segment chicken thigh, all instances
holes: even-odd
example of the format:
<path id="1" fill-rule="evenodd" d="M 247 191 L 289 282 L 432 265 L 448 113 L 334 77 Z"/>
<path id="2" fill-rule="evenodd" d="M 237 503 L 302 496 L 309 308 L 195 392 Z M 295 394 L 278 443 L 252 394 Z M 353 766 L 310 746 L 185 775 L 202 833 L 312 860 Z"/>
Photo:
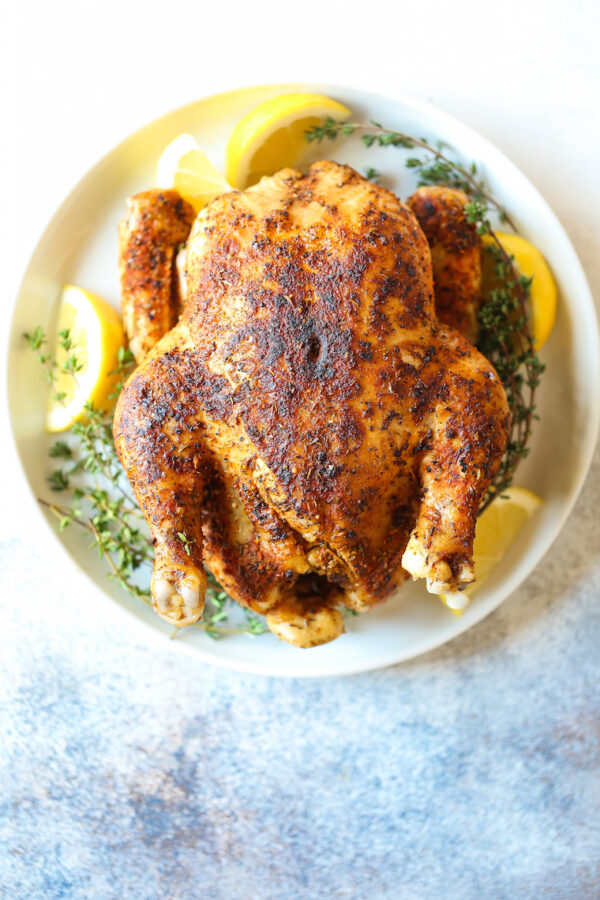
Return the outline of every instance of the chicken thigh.
<path id="1" fill-rule="evenodd" d="M 178 249 L 186 241 L 195 218 L 194 209 L 174 190 L 159 191 L 150 189 L 128 199 L 126 214 L 119 227 L 119 262 L 123 321 L 131 350 L 138 364 L 163 335 L 175 325 L 181 313 L 181 299 L 178 272 L 175 262 Z"/>
<path id="2" fill-rule="evenodd" d="M 267 616 L 269 627 L 282 638 L 301 647 L 330 641 L 344 630 L 339 606 L 365 610 L 389 597 L 409 575 L 425 579 L 432 593 L 462 591 L 473 579 L 472 548 L 478 506 L 503 456 L 509 432 L 506 394 L 492 366 L 458 331 L 439 322 L 435 312 L 430 248 L 414 214 L 396 196 L 363 178 L 351 168 L 327 161 L 314 164 L 305 175 L 288 168 L 244 191 L 224 194 L 205 207 L 195 220 L 186 247 L 186 297 L 181 318 L 142 359 L 119 397 L 114 430 L 117 449 L 149 526 L 156 552 L 151 594 L 156 612 L 177 626 L 193 623 L 202 613 L 206 582 L 204 562 L 235 600 Z"/>

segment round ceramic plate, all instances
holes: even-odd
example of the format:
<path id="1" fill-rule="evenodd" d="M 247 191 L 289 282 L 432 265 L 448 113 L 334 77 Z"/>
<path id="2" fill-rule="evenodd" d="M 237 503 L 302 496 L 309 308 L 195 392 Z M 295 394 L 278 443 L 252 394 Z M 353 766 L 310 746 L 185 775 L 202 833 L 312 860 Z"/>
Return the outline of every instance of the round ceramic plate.
<path id="1" fill-rule="evenodd" d="M 53 218 L 34 253 L 21 286 L 12 323 L 9 356 L 9 406 L 15 441 L 25 475 L 34 496 L 47 496 L 47 437 L 43 431 L 45 396 L 38 363 L 23 345 L 22 334 L 39 324 L 50 330 L 61 287 L 67 281 L 85 286 L 118 306 L 117 227 L 128 195 L 153 186 L 156 162 L 165 145 L 181 132 L 190 132 L 217 165 L 223 166 L 225 144 L 233 124 L 254 105 L 271 96 L 293 90 L 321 91 L 350 107 L 356 120 L 376 119 L 389 127 L 434 140 L 443 139 L 462 159 L 477 162 L 480 173 L 516 221 L 522 233 L 541 249 L 552 268 L 561 293 L 556 327 L 541 356 L 547 367 L 539 397 L 540 420 L 536 425 L 530 456 L 518 471 L 517 483 L 533 490 L 546 501 L 501 564 L 475 595 L 472 606 L 458 619 L 419 584 L 406 584 L 395 598 L 366 615 L 348 619 L 346 634 L 331 644 L 304 651 L 280 642 L 270 634 L 253 638 L 234 636 L 215 642 L 198 629 L 187 629 L 169 644 L 216 664 L 257 673 L 298 676 L 335 675 L 362 671 L 397 663 L 444 643 L 484 618 L 526 578 L 554 541 L 572 507 L 589 465 L 597 431 L 600 387 L 598 329 L 589 288 L 573 248 L 551 209 L 519 170 L 494 147 L 458 121 L 422 103 L 329 86 L 301 85 L 273 85 L 221 94 L 174 111 L 135 133 L 99 162 L 74 189 Z M 98 603 L 108 598 L 166 640 L 172 629 L 149 609 L 106 578 L 95 554 L 76 529 L 68 529 L 58 537 L 57 554 L 66 554 L 86 574 Z M 365 149 L 357 138 L 318 146 L 317 154 L 354 165 L 360 172 L 373 165 L 383 174 L 382 183 L 404 198 L 415 188 L 409 171 L 403 167 L 403 154 L 392 148 Z M 47 522 L 56 535 L 54 519 Z"/>

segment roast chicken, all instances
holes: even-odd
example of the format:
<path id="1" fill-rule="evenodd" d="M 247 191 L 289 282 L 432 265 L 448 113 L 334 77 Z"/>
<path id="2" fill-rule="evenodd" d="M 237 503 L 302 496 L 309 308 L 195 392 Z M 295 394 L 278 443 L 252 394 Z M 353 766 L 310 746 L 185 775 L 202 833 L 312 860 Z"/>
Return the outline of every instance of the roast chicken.
<path id="1" fill-rule="evenodd" d="M 500 464 L 508 439 L 508 410 L 505 392 L 491 364 L 474 347 L 481 274 L 478 237 L 464 215 L 464 194 L 446 189 L 423 188 L 406 203 L 347 166 L 323 160 L 303 173 L 287 168 L 244 191 L 225 192 L 197 215 L 174 191 L 149 191 L 131 198 L 119 232 L 123 314 L 138 364 L 120 395 L 113 425 L 117 450 L 150 529 L 155 552 L 152 594 L 155 612 L 177 626 L 192 624 L 202 615 L 206 585 L 205 564 L 232 598 L 262 614 L 278 637 L 302 648 L 325 643 L 343 632 L 342 607 L 363 612 L 388 598 L 409 576 L 425 579 L 430 592 L 456 598 L 474 579 L 472 552 L 478 506 Z M 175 259 L 185 241 L 184 264 L 177 270 Z"/>

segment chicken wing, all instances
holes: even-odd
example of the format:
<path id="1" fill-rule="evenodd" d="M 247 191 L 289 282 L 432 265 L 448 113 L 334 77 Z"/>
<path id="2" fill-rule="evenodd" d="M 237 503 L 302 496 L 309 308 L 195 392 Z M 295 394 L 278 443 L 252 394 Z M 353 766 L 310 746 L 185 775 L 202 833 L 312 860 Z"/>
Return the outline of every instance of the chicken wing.
<path id="1" fill-rule="evenodd" d="M 175 263 L 178 248 L 186 241 L 195 217 L 194 209 L 173 190 L 150 190 L 134 196 L 128 201 L 126 215 L 119 227 L 119 262 L 121 286 L 121 304 L 124 323 L 130 348 L 139 364 L 156 342 L 175 325 L 181 311 L 181 302 L 178 273 Z"/>
<path id="2" fill-rule="evenodd" d="M 435 301 L 437 315 L 444 323 L 457 329 L 473 343 L 477 342 L 478 330 L 478 312 L 481 300 L 481 242 L 474 225 L 468 221 L 464 210 L 469 198 L 462 191 L 442 186 L 426 186 L 419 188 L 406 202 L 415 215 L 429 243 L 432 259 Z"/>

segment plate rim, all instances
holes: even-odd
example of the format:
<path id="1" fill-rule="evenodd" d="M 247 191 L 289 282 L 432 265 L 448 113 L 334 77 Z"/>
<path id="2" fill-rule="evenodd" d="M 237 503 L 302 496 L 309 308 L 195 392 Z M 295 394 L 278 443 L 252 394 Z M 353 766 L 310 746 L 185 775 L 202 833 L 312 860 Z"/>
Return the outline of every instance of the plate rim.
<path id="1" fill-rule="evenodd" d="M 129 133 L 105 153 L 77 179 L 38 236 L 29 256 L 12 305 L 10 323 L 6 333 L 5 399 L 15 463 L 30 501 L 36 512 L 36 521 L 53 539 L 70 561 L 77 576 L 114 610 L 141 626 L 164 646 L 166 634 L 106 592 L 67 548 L 49 519 L 38 503 L 20 452 L 13 419 L 14 413 L 10 387 L 11 340 L 20 297 L 29 273 L 45 241 L 50 238 L 62 215 L 84 183 L 91 178 L 133 138 L 170 115 L 182 113 L 204 102 L 261 90 L 278 90 L 284 91 L 310 90 L 334 96 L 339 91 L 407 107 L 454 129 L 458 128 L 467 139 L 481 145 L 486 166 L 490 157 L 499 159 L 534 192 L 545 213 L 571 257 L 570 266 L 576 268 L 579 279 L 578 300 L 584 294 L 591 318 L 595 323 L 594 335 L 596 371 L 600 369 L 600 329 L 592 292 L 583 266 L 566 230 L 544 196 L 507 154 L 473 128 L 430 102 L 401 93 L 373 92 L 352 84 L 340 85 L 288 82 L 253 85 L 211 93 L 165 111 Z M 292 664 L 265 664 L 243 659 L 234 659 L 185 641 L 167 640 L 168 645 L 187 655 L 228 670 L 273 677 L 310 678 L 334 677 L 367 672 L 406 662 L 448 643 L 479 623 L 511 596 L 540 563 L 561 532 L 576 503 L 589 472 L 600 429 L 600 403 L 595 403 L 587 425 L 585 446 L 580 455 L 579 474 L 567 500 L 533 561 L 521 575 L 506 578 L 499 597 L 478 605 L 468 619 L 456 619 L 449 635 L 440 637 L 436 630 L 430 638 L 419 641 L 406 653 L 388 652 L 386 656 L 344 663 L 334 661 L 307 669 Z M 600 398 L 600 374 L 599 375 L 596 393 Z"/>

